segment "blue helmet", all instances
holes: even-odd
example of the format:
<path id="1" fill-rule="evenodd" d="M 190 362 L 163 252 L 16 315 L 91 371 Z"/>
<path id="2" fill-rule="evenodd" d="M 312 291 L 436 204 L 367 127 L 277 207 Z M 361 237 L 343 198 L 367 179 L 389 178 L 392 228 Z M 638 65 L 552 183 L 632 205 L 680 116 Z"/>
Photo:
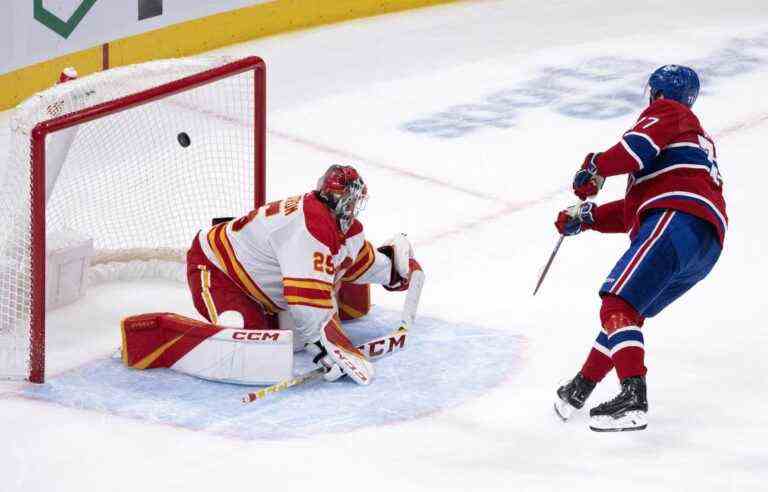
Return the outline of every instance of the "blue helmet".
<path id="1" fill-rule="evenodd" d="M 653 72 L 650 77 L 648 83 L 650 90 L 651 102 L 661 93 L 666 99 L 670 99 L 678 102 L 688 107 L 692 106 L 696 100 L 699 92 L 700 86 L 699 78 L 695 71 L 691 68 L 679 65 L 664 65 Z"/>

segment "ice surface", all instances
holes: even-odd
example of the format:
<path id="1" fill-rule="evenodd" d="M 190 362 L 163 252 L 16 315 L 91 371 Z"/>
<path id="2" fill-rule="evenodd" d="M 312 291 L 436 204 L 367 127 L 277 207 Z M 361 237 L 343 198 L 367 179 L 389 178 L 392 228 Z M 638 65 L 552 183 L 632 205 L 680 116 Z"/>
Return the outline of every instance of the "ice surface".
<path id="1" fill-rule="evenodd" d="M 25 396 L 54 402 L 76 408 L 93 410 L 245 439 L 286 439 L 402 422 L 454 407 L 486 393 L 492 388 L 512 378 L 515 370 L 520 368 L 525 346 L 524 338 L 506 332 L 444 322 L 438 319 L 421 318 L 412 328 L 407 349 L 376 362 L 376 386 L 360 387 L 346 378 L 336 383 L 310 383 L 247 405 L 240 404 L 240 399 L 255 387 L 215 383 L 180 374 L 166 369 L 139 371 L 126 368 L 118 358 L 104 358 L 48 379 L 45 385 L 26 387 L 22 392 Z M 347 325 L 347 330 L 356 344 L 387 334 L 398 325 L 400 313 L 376 308 L 367 318 Z M 315 368 L 308 355 L 303 352 L 297 354 L 295 372 L 299 374 Z"/>
<path id="2" fill-rule="evenodd" d="M 768 476 L 767 357 L 767 311 L 762 280 L 768 276 L 768 235 L 765 230 L 765 133 L 768 126 L 768 8 L 755 0 L 534 2 L 489 0 L 469 2 L 342 24 L 227 48 L 228 53 L 263 55 L 269 66 L 269 198 L 285 197 L 311 187 L 330 162 L 356 162 L 369 185 L 371 199 L 364 218 L 367 233 L 375 243 L 395 232 L 408 232 L 428 276 L 420 308 L 423 318 L 527 339 L 524 363 L 514 377 L 466 403 L 395 425 L 362 427 L 348 432 L 306 433 L 292 440 L 230 439 L 204 429 L 200 432 L 17 396 L 18 386 L 0 401 L 0 491 L 159 489 L 207 491 L 239 487 L 294 490 L 338 489 L 336 473 L 371 490 L 497 490 L 764 491 Z M 584 154 L 613 144 L 639 111 L 644 69 L 673 61 L 703 67 L 704 91 L 694 109 L 716 139 L 731 223 L 722 258 L 710 276 L 677 303 L 645 325 L 650 411 L 647 431 L 605 436 L 589 431 L 582 412 L 565 425 L 552 415 L 552 396 L 559 381 L 576 373 L 597 331 L 599 302 L 596 291 L 627 244 L 625 237 L 590 234 L 567 239 L 538 297 L 530 297 L 539 270 L 557 239 L 552 224 L 556 211 L 573 200 L 564 190 Z M 193 310 L 182 289 L 159 283 L 123 291 L 109 284 L 53 316 L 49 335 L 54 379 L 65 378 L 77 361 L 103 360 L 117 344 L 117 321 L 127 313 L 172 309 L 188 315 Z M 453 138 L 413 130 L 408 124 L 437 116 L 438 122 L 473 128 Z M 374 288 L 374 303 L 384 312 L 397 312 L 403 298 Z M 611 374 L 586 405 L 611 397 L 617 386 Z M 453 361 L 457 354 L 438 351 L 428 360 L 471 367 L 477 360 Z M 606 201 L 622 194 L 624 181 L 612 178 L 599 198 Z M 399 371 L 396 356 L 381 362 L 382 372 Z M 392 390 L 386 377 L 367 389 Z M 315 403 L 307 400 L 301 411 L 312 414 Z M 409 372 L 396 381 L 419 380 Z"/>

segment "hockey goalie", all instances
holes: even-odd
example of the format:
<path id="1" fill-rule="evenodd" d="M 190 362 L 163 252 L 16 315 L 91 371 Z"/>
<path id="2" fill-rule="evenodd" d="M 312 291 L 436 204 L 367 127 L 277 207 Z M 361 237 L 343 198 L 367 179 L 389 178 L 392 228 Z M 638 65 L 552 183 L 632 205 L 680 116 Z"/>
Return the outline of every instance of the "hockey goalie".
<path id="1" fill-rule="evenodd" d="M 167 367 L 207 379 L 246 384 L 270 384 L 292 377 L 293 351 L 305 349 L 312 355 L 313 362 L 325 370 L 325 379 L 331 381 L 346 375 L 359 384 L 371 384 L 375 370 L 362 352 L 353 345 L 341 327 L 341 321 L 364 316 L 370 310 L 369 284 L 380 284 L 390 291 L 407 290 L 412 272 L 420 269 L 406 235 L 398 234 L 376 250 L 366 239 L 358 216 L 367 201 L 367 186 L 353 166 L 332 165 L 319 180 L 316 189 L 306 194 L 267 204 L 240 218 L 222 220 L 195 236 L 187 255 L 187 281 L 195 307 L 208 323 L 169 313 L 152 313 L 125 318 L 122 326 L 124 364 L 137 369 Z"/>

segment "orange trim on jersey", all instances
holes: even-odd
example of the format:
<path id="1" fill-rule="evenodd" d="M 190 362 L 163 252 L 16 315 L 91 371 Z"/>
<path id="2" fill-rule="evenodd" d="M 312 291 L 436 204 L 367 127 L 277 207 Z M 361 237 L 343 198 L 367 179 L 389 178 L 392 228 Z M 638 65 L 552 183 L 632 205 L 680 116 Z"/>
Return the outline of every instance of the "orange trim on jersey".
<path id="1" fill-rule="evenodd" d="M 257 285 L 250 277 L 245 269 L 235 255 L 227 236 L 226 227 L 221 227 L 216 232 L 214 238 L 214 242 L 218 242 L 221 246 L 225 254 L 219 257 L 221 259 L 226 271 L 235 273 L 228 275 L 241 289 L 261 304 L 268 313 L 275 314 L 281 310 Z"/>
<path id="2" fill-rule="evenodd" d="M 229 275 L 227 267 L 223 257 L 217 246 L 215 238 L 217 233 L 219 229 L 226 226 L 226 223 L 222 223 L 210 229 L 208 233 L 207 238 L 209 245 L 214 253 L 219 263 L 224 270 L 225 274 Z"/>
<path id="3" fill-rule="evenodd" d="M 355 261 L 352 265 L 346 272 L 342 280 L 346 282 L 353 282 L 361 277 L 365 273 L 368 271 L 373 264 L 375 259 L 375 254 L 371 244 L 366 240 L 364 245 Z"/>
<path id="4" fill-rule="evenodd" d="M 339 307 L 342 312 L 351 318 L 356 319 L 365 316 L 365 313 L 357 310 L 346 304 L 341 303 Z"/>
<path id="5" fill-rule="evenodd" d="M 304 289 L 311 289 L 332 292 L 334 288 L 332 283 L 314 279 L 290 278 L 283 278 L 283 283 L 285 287 L 294 287 Z"/>
<path id="6" fill-rule="evenodd" d="M 330 309 L 334 307 L 332 297 L 334 290 L 333 284 L 320 280 L 315 279 L 293 278 L 283 278 L 284 287 L 283 291 L 287 304 L 297 305 L 296 304 L 326 309 Z"/>
<path id="7" fill-rule="evenodd" d="M 290 305 L 302 305 L 316 308 L 327 309 L 331 309 L 334 307 L 333 303 L 331 299 L 326 300 L 316 299 L 312 299 L 304 297 L 298 296 L 289 295 L 285 295 L 286 302 Z"/>
<path id="8" fill-rule="evenodd" d="M 201 294 L 209 316 L 209 318 L 213 324 L 218 324 L 218 315 L 210 290 L 211 282 L 210 278 L 211 272 L 204 266 L 200 264 L 199 268 L 201 272 Z"/>

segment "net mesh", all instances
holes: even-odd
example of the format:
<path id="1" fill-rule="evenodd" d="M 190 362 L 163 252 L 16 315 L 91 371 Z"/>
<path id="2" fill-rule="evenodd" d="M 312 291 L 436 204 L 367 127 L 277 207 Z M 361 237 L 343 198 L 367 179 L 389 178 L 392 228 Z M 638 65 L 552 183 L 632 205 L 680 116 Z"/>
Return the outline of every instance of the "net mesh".
<path id="1" fill-rule="evenodd" d="M 252 71 L 226 77 L 217 81 L 49 135 L 46 144 L 46 236 L 67 229 L 93 239 L 99 271 L 90 275 L 92 281 L 157 274 L 173 277 L 166 265 L 180 261 L 196 232 L 214 217 L 242 215 L 254 205 L 254 124 L 257 110 L 254 100 L 254 75 Z M 37 123 L 187 77 L 234 61 L 220 56 L 160 61 L 114 69 L 53 87 L 21 104 L 12 117 L 10 151 L 0 182 L 0 378 L 28 378 L 30 367 L 30 322 L 33 303 L 32 292 L 31 223 L 32 211 L 31 132 Z"/>

